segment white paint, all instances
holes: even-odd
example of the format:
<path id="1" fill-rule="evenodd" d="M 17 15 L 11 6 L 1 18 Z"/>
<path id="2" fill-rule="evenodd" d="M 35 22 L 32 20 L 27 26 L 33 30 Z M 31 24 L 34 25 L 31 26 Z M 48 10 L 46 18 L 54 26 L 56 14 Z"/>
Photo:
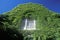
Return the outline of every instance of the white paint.
<path id="1" fill-rule="evenodd" d="M 36 21 L 34 19 L 34 29 L 36 29 Z"/>
<path id="2" fill-rule="evenodd" d="M 25 21 L 25 25 L 24 30 L 26 30 L 27 22 L 27 18 Z"/>
<path id="3" fill-rule="evenodd" d="M 35 20 L 31 20 L 25 19 L 25 24 L 23 30 L 36 30 L 36 21 Z"/>

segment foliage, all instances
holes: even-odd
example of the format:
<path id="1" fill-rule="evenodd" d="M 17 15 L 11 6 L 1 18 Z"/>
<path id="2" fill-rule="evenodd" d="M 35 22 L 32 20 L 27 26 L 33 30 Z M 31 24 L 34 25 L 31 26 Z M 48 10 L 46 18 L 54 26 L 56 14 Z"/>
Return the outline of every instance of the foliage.
<path id="1" fill-rule="evenodd" d="M 21 30 L 20 31 L 21 27 L 21 24 L 22 20 L 27 19 L 25 18 L 33 20 L 34 18 L 36 21 L 36 26 L 37 30 L 33 31 L 32 29 L 31 31 L 33 35 L 34 33 L 36 37 L 40 37 L 38 36 L 42 37 L 42 40 L 60 40 L 59 37 L 60 39 L 60 14 L 58 14 L 47 9 L 47 8 L 40 4 L 28 3 L 29 4 L 25 4 L 19 5 L 9 12 L 6 13 L 2 15 L 0 15 L 0 28 L 3 27 L 4 27 L 17 30 L 19 33 Z M 29 31 L 25 32 L 27 31 L 23 32 L 23 30 L 22 32 L 23 34 L 28 32 Z"/>

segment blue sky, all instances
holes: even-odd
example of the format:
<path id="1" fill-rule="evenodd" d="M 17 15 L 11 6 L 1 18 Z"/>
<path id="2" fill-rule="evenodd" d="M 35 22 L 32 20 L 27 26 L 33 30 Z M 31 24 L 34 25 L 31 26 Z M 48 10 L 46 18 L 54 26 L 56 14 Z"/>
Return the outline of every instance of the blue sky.
<path id="1" fill-rule="evenodd" d="M 11 10 L 19 4 L 22 4 L 30 2 L 42 4 L 48 8 L 49 9 L 56 12 L 60 13 L 60 0 L 0 0 L 0 14 L 2 14 L 3 13 Z"/>

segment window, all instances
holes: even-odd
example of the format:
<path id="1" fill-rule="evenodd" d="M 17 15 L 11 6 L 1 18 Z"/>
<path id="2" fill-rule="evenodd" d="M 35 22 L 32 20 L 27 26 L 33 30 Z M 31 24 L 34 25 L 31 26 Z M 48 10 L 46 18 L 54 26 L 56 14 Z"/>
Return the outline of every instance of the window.
<path id="1" fill-rule="evenodd" d="M 24 30 L 35 30 L 36 28 L 36 21 L 35 20 L 31 20 L 25 19 L 25 23 Z"/>
<path id="2" fill-rule="evenodd" d="M 22 21 L 23 23 L 22 24 L 23 30 L 35 30 L 36 28 L 36 21 L 33 16 L 33 11 L 29 11 L 29 10 L 25 12 L 22 18 L 23 20 Z"/>

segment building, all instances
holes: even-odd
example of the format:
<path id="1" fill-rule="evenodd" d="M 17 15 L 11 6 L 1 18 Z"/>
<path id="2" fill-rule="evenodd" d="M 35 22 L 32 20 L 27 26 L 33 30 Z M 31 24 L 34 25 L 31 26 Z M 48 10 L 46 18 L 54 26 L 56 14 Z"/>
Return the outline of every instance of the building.
<path id="1" fill-rule="evenodd" d="M 58 34 L 60 34 L 59 32 L 59 29 L 58 28 L 60 27 L 59 23 L 60 24 L 60 22 L 59 22 L 60 19 L 59 19 L 60 15 L 55 13 L 55 12 L 53 12 L 44 7 L 44 6 L 42 6 L 41 4 L 27 3 L 27 4 L 22 4 L 22 5 L 19 5 L 13 9 L 12 11 L 6 13 L 9 17 L 10 20 L 11 20 L 12 23 L 12 28 L 15 28 L 16 30 L 19 31 L 19 33 L 21 33 L 23 37 L 23 40 L 57 40 L 58 38 L 60 38 Z M 58 35 L 57 37 L 56 35 Z M 57 16 L 57 15 L 59 15 Z M 55 35 L 55 34 L 57 34 Z M 59 16 L 59 17 L 58 17 Z M 57 29 L 58 29 L 58 30 Z M 58 33 L 58 34 L 57 33 Z"/>

